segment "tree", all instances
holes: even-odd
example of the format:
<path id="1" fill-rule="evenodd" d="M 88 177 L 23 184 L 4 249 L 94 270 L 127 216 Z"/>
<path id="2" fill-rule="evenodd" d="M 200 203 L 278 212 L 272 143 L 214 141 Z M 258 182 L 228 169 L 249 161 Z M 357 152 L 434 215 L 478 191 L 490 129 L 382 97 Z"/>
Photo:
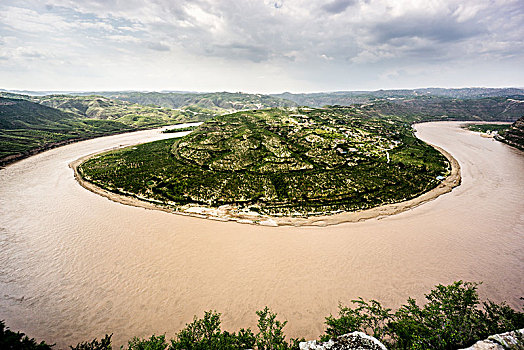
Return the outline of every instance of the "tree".
<path id="1" fill-rule="evenodd" d="M 283 350 L 288 349 L 289 346 L 285 340 L 285 336 L 283 330 L 288 321 L 281 322 L 276 319 L 277 314 L 271 312 L 267 306 L 264 309 L 256 312 L 259 317 L 258 324 L 259 331 L 256 336 L 257 341 L 256 342 L 258 350 Z"/>

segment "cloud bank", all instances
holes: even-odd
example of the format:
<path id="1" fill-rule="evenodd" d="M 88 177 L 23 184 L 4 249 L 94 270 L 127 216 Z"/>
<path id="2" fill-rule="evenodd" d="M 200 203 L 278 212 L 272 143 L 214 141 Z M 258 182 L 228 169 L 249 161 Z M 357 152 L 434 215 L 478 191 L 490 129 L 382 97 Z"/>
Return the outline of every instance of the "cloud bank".
<path id="1" fill-rule="evenodd" d="M 1 87 L 8 88 L 83 90 L 122 89 L 163 89 L 209 91 L 218 90 L 263 92 L 367 89 L 435 86 L 522 86 L 524 55 L 524 7 L 519 0 L 424 0 L 332 0 L 328 1 L 282 0 L 278 1 L 254 0 L 191 0 L 183 1 L 161 0 L 47 0 L 5 0 L 0 5 L 0 65 Z"/>

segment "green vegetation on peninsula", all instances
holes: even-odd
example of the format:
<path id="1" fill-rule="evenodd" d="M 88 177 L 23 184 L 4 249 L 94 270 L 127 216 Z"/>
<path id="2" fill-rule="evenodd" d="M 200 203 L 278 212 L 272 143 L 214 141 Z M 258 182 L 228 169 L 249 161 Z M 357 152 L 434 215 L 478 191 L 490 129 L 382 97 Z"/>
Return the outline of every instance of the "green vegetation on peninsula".
<path id="1" fill-rule="evenodd" d="M 406 200 L 434 188 L 449 171 L 449 163 L 443 155 L 414 136 L 410 124 L 398 117 L 387 117 L 355 107 L 336 107 L 311 109 L 313 108 L 272 109 L 240 112 L 219 116 L 203 124 L 190 134 L 180 139 L 159 141 L 113 151 L 91 158 L 80 165 L 79 170 L 84 179 L 112 192 L 134 196 L 178 209 L 182 206 L 201 205 L 215 207 L 227 205 L 242 211 L 255 211 L 263 214 L 304 216 L 329 214 L 340 211 L 353 211 Z"/>

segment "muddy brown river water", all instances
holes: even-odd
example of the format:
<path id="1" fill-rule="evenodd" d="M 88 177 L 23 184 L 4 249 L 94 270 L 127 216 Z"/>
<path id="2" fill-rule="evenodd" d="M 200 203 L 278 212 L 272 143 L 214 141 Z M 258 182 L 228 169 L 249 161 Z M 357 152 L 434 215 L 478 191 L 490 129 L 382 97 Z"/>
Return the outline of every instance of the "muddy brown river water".
<path id="1" fill-rule="evenodd" d="M 498 302 L 505 300 L 513 307 L 521 307 L 520 297 L 524 295 L 524 152 L 459 128 L 460 123 L 425 123 L 416 126 L 419 138 L 448 150 L 459 162 L 462 169 L 462 185 L 430 202 L 403 213 L 383 218 L 326 227 L 265 227 L 187 217 L 118 204 L 84 189 L 75 180 L 68 164 L 79 157 L 109 148 L 174 136 L 153 130 L 100 138 L 60 147 L 13 164 L 0 171 L 0 317 L 11 328 L 62 348 L 112 332 L 115 344 L 120 345 L 132 337 L 164 333 L 169 337 L 205 310 L 213 309 L 222 313 L 223 328 L 233 331 L 241 327 L 256 327 L 256 311 L 267 305 L 290 323 L 285 328 L 287 336 L 313 338 L 323 333 L 325 316 L 336 312 L 339 301 L 345 303 L 356 297 L 375 298 L 389 307 L 397 307 L 410 296 L 420 300 L 436 284 L 458 280 L 481 281 L 480 294 Z"/>

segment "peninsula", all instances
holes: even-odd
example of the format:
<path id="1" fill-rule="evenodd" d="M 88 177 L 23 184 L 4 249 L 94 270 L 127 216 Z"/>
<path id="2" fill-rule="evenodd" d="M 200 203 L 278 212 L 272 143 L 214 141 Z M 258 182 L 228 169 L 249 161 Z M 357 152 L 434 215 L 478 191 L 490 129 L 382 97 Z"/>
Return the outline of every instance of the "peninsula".
<path id="1" fill-rule="evenodd" d="M 87 188 L 117 200 L 123 195 L 127 204 L 141 205 L 137 201 L 146 202 L 145 207 L 159 207 L 176 213 L 267 225 L 329 224 L 346 221 L 356 221 L 366 218 L 405 210 L 435 196 L 435 193 L 403 206 L 393 204 L 411 200 L 440 186 L 439 193 L 448 191 L 460 182 L 457 163 L 452 170 L 453 159 L 416 138 L 410 124 L 400 117 L 378 116 L 358 106 L 344 107 L 334 106 L 327 108 L 275 108 L 253 111 L 245 111 L 219 116 L 206 122 L 185 137 L 159 141 L 111 151 L 91 157 L 78 165 L 77 174 Z M 334 214 L 338 220 L 324 220 Z M 381 207 L 370 215 L 369 209 Z M 353 213 L 352 218 L 347 217 L 348 212 Z"/>

